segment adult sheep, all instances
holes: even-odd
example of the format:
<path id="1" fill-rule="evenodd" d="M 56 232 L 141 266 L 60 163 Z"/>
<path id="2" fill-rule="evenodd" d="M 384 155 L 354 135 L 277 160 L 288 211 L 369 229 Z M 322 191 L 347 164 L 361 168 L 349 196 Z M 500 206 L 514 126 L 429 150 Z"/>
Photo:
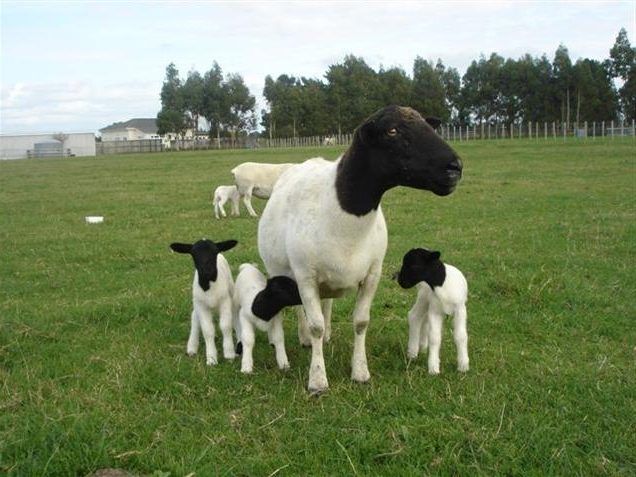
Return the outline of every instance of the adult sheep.
<path id="1" fill-rule="evenodd" d="M 357 289 L 357 297 L 353 315 L 354 342 L 351 379 L 363 383 L 370 379 L 365 348 L 365 338 L 370 316 L 370 308 L 380 277 L 387 246 L 387 228 L 380 204 L 383 193 L 398 185 L 431 191 L 440 196 L 448 195 L 454 190 L 461 177 L 462 165 L 456 153 L 434 132 L 440 120 L 432 118 L 425 119 L 412 108 L 389 106 L 376 112 L 356 129 L 352 143 L 342 157 L 333 162 L 321 158 L 311 159 L 288 170 L 280 177 L 260 219 L 258 230 L 259 252 L 270 276 L 288 276 L 297 282 L 307 321 L 307 328 L 312 349 L 308 386 L 309 392 L 318 393 L 328 388 L 323 352 L 323 338 L 325 323 L 320 300 L 339 297 L 348 291 Z"/>
<path id="2" fill-rule="evenodd" d="M 249 214 L 253 217 L 257 216 L 251 204 L 251 199 L 252 195 L 264 199 L 268 199 L 271 195 L 275 184 L 281 174 L 294 164 L 288 163 L 276 164 L 247 162 L 239 165 L 231 170 L 235 183 Z"/>

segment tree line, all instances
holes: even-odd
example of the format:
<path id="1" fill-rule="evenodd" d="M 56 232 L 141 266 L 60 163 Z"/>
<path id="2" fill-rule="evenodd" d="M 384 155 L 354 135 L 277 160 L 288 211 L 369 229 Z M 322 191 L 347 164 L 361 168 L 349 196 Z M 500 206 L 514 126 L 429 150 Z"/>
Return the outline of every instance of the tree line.
<path id="1" fill-rule="evenodd" d="M 349 133 L 372 112 L 388 104 L 408 105 L 428 115 L 440 117 L 446 124 L 463 126 L 480 124 L 540 122 L 581 123 L 588 121 L 634 120 L 636 116 L 636 48 L 631 47 L 624 27 L 619 33 L 607 59 L 603 62 L 585 58 L 573 63 L 565 46 L 559 45 L 551 62 L 545 55 L 538 57 L 527 54 L 518 59 L 505 59 L 496 53 L 473 60 L 462 77 L 455 68 L 445 66 L 441 59 L 434 63 L 418 56 L 414 61 L 411 75 L 399 67 L 372 69 L 361 56 L 348 55 L 340 63 L 329 66 L 323 79 L 296 77 L 284 74 L 275 79 L 269 75 L 265 77 L 263 94 L 269 108 L 260 112 L 261 134 L 267 137 L 317 136 Z M 161 93 L 162 108 L 157 117 L 159 132 L 183 135 L 187 129 L 200 130 L 204 119 L 209 137 L 235 137 L 254 131 L 257 124 L 256 101 L 239 74 L 223 74 L 220 66 L 214 61 L 212 68 L 202 75 L 195 71 L 190 71 L 184 81 L 173 63 L 168 66 Z M 622 86 L 615 86 L 616 78 Z"/>

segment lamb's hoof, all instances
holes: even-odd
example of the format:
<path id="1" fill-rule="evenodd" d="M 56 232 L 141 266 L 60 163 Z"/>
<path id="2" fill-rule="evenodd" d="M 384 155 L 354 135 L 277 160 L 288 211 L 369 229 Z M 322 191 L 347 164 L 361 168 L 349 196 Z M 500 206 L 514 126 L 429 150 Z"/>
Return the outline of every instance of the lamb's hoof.
<path id="1" fill-rule="evenodd" d="M 457 369 L 460 372 L 464 373 L 469 371 L 469 363 L 467 362 L 465 363 L 459 363 Z"/>
<path id="2" fill-rule="evenodd" d="M 328 390 L 328 386 L 326 387 L 322 387 L 318 388 L 312 387 L 308 387 L 308 391 L 310 396 L 315 397 L 317 397 L 321 395 L 326 393 Z"/>
<path id="3" fill-rule="evenodd" d="M 218 364 L 218 360 L 215 358 L 209 358 L 206 360 L 206 364 L 209 366 L 214 366 Z"/>
<path id="4" fill-rule="evenodd" d="M 413 360 L 417 359 L 418 355 L 418 353 L 407 352 L 407 356 L 409 360 Z"/>
<path id="5" fill-rule="evenodd" d="M 236 357 L 236 355 L 233 351 L 232 353 L 228 353 L 224 355 L 224 358 L 227 360 L 234 360 Z"/>
<path id="6" fill-rule="evenodd" d="M 285 372 L 289 371 L 290 367 L 289 363 L 287 362 L 280 365 L 278 366 L 280 370 Z"/>
<path id="7" fill-rule="evenodd" d="M 253 370 L 253 369 L 242 368 L 241 371 L 241 373 L 246 374 L 252 374 Z"/>
<path id="8" fill-rule="evenodd" d="M 428 372 L 430 376 L 431 375 L 435 376 L 440 374 L 440 370 L 435 368 L 429 368 Z"/>
<path id="9" fill-rule="evenodd" d="M 186 352 L 187 356 L 191 357 L 195 357 L 197 353 L 196 351 L 188 351 Z"/>

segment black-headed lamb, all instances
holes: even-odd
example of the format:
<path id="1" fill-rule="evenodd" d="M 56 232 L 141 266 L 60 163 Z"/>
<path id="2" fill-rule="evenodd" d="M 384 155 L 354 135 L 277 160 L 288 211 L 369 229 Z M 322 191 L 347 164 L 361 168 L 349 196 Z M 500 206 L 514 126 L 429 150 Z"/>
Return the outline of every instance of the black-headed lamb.
<path id="1" fill-rule="evenodd" d="M 323 354 L 324 318 L 320 299 L 336 298 L 351 290 L 358 291 L 353 316 L 354 340 L 351 377 L 354 381 L 365 382 L 370 379 L 366 355 L 365 342 L 371 304 L 379 281 L 387 245 L 387 228 L 380 204 L 383 193 L 398 185 L 428 190 L 440 196 L 448 195 L 454 190 L 461 177 L 462 165 L 456 153 L 433 129 L 439 125 L 439 119 L 425 119 L 412 108 L 389 106 L 376 112 L 357 128 L 350 146 L 340 159 L 332 162 L 321 158 L 311 159 L 289 169 L 281 175 L 260 219 L 258 230 L 258 247 L 269 276 L 288 276 L 296 281 L 306 316 L 312 350 L 308 386 L 309 392 L 318 393 L 329 388 Z"/>
<path id="2" fill-rule="evenodd" d="M 191 255 L 194 261 L 195 269 L 192 288 L 193 308 L 191 315 L 191 326 L 189 338 L 187 344 L 187 354 L 193 356 L 197 353 L 199 344 L 199 332 L 202 331 L 206 347 L 206 364 L 215 365 L 218 361 L 217 349 L 214 341 L 215 335 L 215 330 L 212 317 L 215 310 L 219 315 L 219 323 L 223 338 L 223 354 L 225 359 L 235 359 L 235 349 L 231 331 L 234 324 L 232 299 L 234 284 L 230 267 L 222 252 L 232 249 L 237 244 L 237 240 L 229 240 L 216 243 L 210 240 L 202 239 L 192 244 L 188 243 L 171 243 L 170 248 L 175 252 Z"/>
<path id="3" fill-rule="evenodd" d="M 271 195 L 275 184 L 280 175 L 294 164 L 290 163 L 273 164 L 265 163 L 246 162 L 239 165 L 231 170 L 236 185 L 249 214 L 253 217 L 258 216 L 252 207 L 251 200 L 252 195 L 264 199 L 268 199 Z"/>
<path id="4" fill-rule="evenodd" d="M 236 279 L 234 291 L 234 305 L 240 325 L 240 340 L 242 344 L 242 356 L 241 373 L 251 373 L 253 369 L 253 350 L 255 339 L 254 327 L 267 332 L 270 344 L 274 345 L 277 364 L 280 369 L 285 370 L 289 368 L 289 363 L 285 348 L 283 327 L 281 310 L 286 306 L 299 305 L 301 302 L 296 283 L 288 277 L 282 276 L 267 279 L 254 264 L 245 263 L 239 266 L 239 273 Z"/>
<path id="5" fill-rule="evenodd" d="M 462 272 L 452 265 L 443 263 L 440 259 L 440 252 L 417 248 L 407 252 L 403 258 L 402 266 L 396 277 L 401 287 L 407 289 L 416 286 L 418 291 L 416 302 L 408 313 L 409 335 L 407 354 L 410 359 L 415 359 L 421 349 L 428 349 L 428 370 L 430 374 L 440 374 L 440 350 L 444 316 L 453 316 L 453 334 L 457 352 L 457 370 L 464 373 L 469 370 L 467 319 L 466 305 L 468 294 L 468 284 Z"/>

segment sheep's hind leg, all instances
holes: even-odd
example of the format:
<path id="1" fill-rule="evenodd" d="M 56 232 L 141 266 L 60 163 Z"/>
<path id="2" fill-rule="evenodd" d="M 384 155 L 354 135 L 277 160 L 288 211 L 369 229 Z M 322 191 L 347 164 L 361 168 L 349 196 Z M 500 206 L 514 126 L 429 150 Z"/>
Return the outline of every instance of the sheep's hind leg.
<path id="1" fill-rule="evenodd" d="M 199 344 L 200 328 L 199 320 L 195 310 L 193 308 L 191 315 L 191 326 L 189 338 L 187 344 L 187 354 L 190 356 L 195 356 L 197 353 Z"/>
<path id="2" fill-rule="evenodd" d="M 311 336 L 308 325 L 306 315 L 302 306 L 303 305 L 296 306 L 296 312 L 298 324 L 298 338 L 301 345 L 305 347 L 311 347 Z"/>
<path id="3" fill-rule="evenodd" d="M 251 187 L 246 190 L 244 195 L 243 197 L 243 201 L 247 209 L 249 214 L 253 217 L 257 217 L 258 216 L 256 212 L 254 210 L 251 203 L 252 193 L 253 188 Z"/>

